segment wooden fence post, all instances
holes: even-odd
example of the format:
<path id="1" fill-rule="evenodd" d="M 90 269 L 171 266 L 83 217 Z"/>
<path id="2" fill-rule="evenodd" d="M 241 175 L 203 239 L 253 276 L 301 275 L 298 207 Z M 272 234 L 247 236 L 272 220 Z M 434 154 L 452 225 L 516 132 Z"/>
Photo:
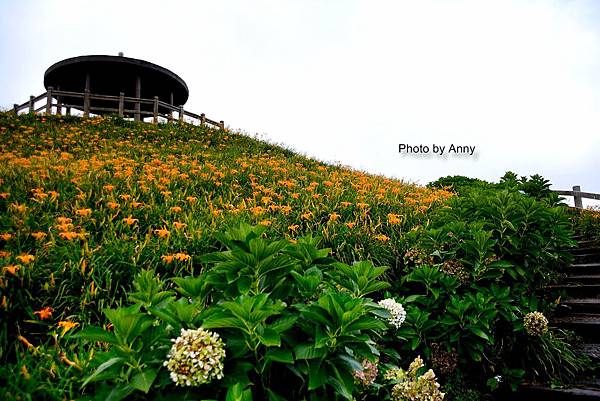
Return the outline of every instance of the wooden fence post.
<path id="1" fill-rule="evenodd" d="M 581 192 L 581 187 L 578 185 L 574 186 L 573 185 L 574 204 L 576 208 L 583 208 L 583 204 L 581 195 L 577 193 Z"/>
<path id="2" fill-rule="evenodd" d="M 32 94 L 30 97 L 28 107 L 29 105 L 29 110 L 28 112 L 32 114 L 35 112 L 34 103 L 34 97 Z"/>
<path id="3" fill-rule="evenodd" d="M 205 113 L 201 113 L 200 118 L 200 123 L 201 125 L 205 125 L 206 117 L 205 118 Z"/>
<path id="4" fill-rule="evenodd" d="M 61 97 L 59 96 L 57 96 L 57 106 L 56 113 L 57 115 L 61 115 L 62 113 L 62 104 Z"/>
<path id="5" fill-rule="evenodd" d="M 158 123 L 158 102 L 159 100 L 158 96 L 154 96 L 153 113 L 153 123 L 156 124 Z"/>
<path id="6" fill-rule="evenodd" d="M 71 107 L 68 107 L 67 105 L 66 110 L 66 116 L 70 116 L 71 114 Z"/>
<path id="7" fill-rule="evenodd" d="M 90 107 L 90 91 L 87 89 L 85 89 L 84 94 L 84 117 L 89 117 Z"/>
<path id="8" fill-rule="evenodd" d="M 219 123 L 219 125 L 221 129 L 221 130 L 225 130 L 225 127 L 224 122 L 222 119 Z"/>
<path id="9" fill-rule="evenodd" d="M 49 86 L 47 92 L 47 99 L 46 110 L 46 114 L 49 115 L 52 113 L 52 93 L 53 87 Z"/>
<path id="10" fill-rule="evenodd" d="M 184 122 L 184 109 L 183 105 L 180 105 L 179 114 L 179 122 L 182 123 Z"/>
<path id="11" fill-rule="evenodd" d="M 123 118 L 124 114 L 124 93 L 122 92 L 120 92 L 119 97 L 118 112 L 118 116 L 122 118 Z"/>

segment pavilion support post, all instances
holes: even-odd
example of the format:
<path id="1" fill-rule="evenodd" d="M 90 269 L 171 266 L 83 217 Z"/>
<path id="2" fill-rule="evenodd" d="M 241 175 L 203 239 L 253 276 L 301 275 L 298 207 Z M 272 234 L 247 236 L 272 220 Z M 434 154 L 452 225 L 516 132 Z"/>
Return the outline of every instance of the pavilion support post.
<path id="1" fill-rule="evenodd" d="M 46 114 L 49 115 L 52 113 L 52 95 L 53 87 L 49 86 L 47 92 L 47 93 Z"/>
<path id="2" fill-rule="evenodd" d="M 122 118 L 123 118 L 124 114 L 124 93 L 122 92 L 120 92 L 119 97 L 118 112 L 118 116 Z"/>
<path id="3" fill-rule="evenodd" d="M 34 98 L 35 98 L 32 94 L 29 99 L 28 110 L 29 113 L 32 114 L 35 112 L 34 102 Z"/>
<path id="4" fill-rule="evenodd" d="M 179 122 L 182 123 L 184 122 L 184 106 L 182 105 L 180 105 L 179 112 Z"/>
<path id="5" fill-rule="evenodd" d="M 221 130 L 225 130 L 225 127 L 224 122 L 222 119 L 219 123 L 219 125 L 221 129 Z"/>
<path id="6" fill-rule="evenodd" d="M 85 89 L 84 94 L 84 117 L 89 117 L 90 109 L 90 91 L 87 89 Z"/>
<path id="7" fill-rule="evenodd" d="M 582 196 L 580 195 L 581 189 L 582 188 L 578 185 L 573 187 L 574 204 L 576 208 L 583 208 Z"/>
<path id="8" fill-rule="evenodd" d="M 13 110 L 16 116 L 17 114 L 18 116 L 19 105 L 15 103 L 14 105 L 13 103 Z"/>
<path id="9" fill-rule="evenodd" d="M 158 103 L 159 99 L 158 96 L 154 96 L 153 111 L 153 123 L 156 124 L 158 123 Z"/>
<path id="10" fill-rule="evenodd" d="M 201 113 L 200 118 L 200 123 L 201 125 L 205 125 L 206 120 L 205 113 Z"/>
<path id="11" fill-rule="evenodd" d="M 141 77 L 138 75 L 136 78 L 136 82 L 135 97 L 138 99 L 135 104 L 135 111 L 134 120 L 136 121 L 140 121 L 141 113 L 140 114 L 141 109 L 141 106 L 139 100 L 141 97 Z"/>

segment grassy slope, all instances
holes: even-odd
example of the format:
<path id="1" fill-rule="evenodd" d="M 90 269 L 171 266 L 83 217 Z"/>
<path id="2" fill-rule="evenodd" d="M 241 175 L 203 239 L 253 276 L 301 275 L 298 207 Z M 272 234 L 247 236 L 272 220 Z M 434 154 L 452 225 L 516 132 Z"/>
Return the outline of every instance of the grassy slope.
<path id="1" fill-rule="evenodd" d="M 167 277 L 200 268 L 193 258 L 216 248 L 214 232 L 238 221 L 269 225 L 269 236 L 293 238 L 308 233 L 321 236 L 336 258 L 346 262 L 369 258 L 377 264 L 398 266 L 404 252 L 403 233 L 426 221 L 428 212 L 451 194 L 444 191 L 425 189 L 382 177 L 324 164 L 245 136 L 186 125 L 180 126 L 137 124 L 120 120 L 30 116 L 17 117 L 3 112 L 0 118 L 0 303 L 2 360 L 12 360 L 22 345 L 15 340 L 19 334 L 35 343 L 45 342 L 47 331 L 56 328 L 59 321 L 82 323 L 101 321 L 101 309 L 121 302 L 134 274 L 142 268 L 155 268 Z M 53 308 L 52 315 L 43 320 L 38 312 L 47 306 Z"/>

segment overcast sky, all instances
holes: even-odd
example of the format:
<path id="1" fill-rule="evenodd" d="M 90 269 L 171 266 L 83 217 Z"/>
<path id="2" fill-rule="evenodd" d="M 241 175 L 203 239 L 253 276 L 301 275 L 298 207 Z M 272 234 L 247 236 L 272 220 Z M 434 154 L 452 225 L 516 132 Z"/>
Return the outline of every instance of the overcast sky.
<path id="1" fill-rule="evenodd" d="M 186 81 L 191 92 L 186 108 L 249 134 L 256 134 L 318 159 L 423 184 L 442 176 L 458 174 L 496 181 L 509 169 L 523 176 L 538 173 L 551 180 L 555 189 L 568 189 L 577 183 L 585 190 L 600 193 L 600 1 L 421 0 L 415 1 L 287 0 L 186 1 L 97 1 L 1 0 L 0 5 L 0 107 L 9 108 L 43 92 L 43 73 L 50 65 L 65 58 L 89 54 L 118 54 L 147 60 L 172 70 Z M 454 145 L 476 146 L 473 155 L 431 155 L 433 144 L 447 147 Z M 429 145 L 429 155 L 399 154 L 399 144 Z"/>

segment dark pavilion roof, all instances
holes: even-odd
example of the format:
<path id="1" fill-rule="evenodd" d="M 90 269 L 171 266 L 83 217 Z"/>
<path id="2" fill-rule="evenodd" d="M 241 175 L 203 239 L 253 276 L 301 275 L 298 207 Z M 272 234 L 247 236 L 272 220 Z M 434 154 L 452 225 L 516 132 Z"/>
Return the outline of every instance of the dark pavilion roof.
<path id="1" fill-rule="evenodd" d="M 184 105 L 189 98 L 189 90 L 184 80 L 168 69 L 146 61 L 122 56 L 96 55 L 88 55 L 65 59 L 54 64 L 47 69 L 44 75 L 44 86 L 65 91 L 83 92 L 85 88 L 86 76 L 89 72 L 90 80 L 90 92 L 95 94 L 112 95 L 118 96 L 121 91 L 128 97 L 135 97 L 136 80 L 139 75 L 141 82 L 141 97 L 151 99 L 157 95 L 161 101 L 170 103 L 170 97 L 172 92 L 174 105 Z"/>

